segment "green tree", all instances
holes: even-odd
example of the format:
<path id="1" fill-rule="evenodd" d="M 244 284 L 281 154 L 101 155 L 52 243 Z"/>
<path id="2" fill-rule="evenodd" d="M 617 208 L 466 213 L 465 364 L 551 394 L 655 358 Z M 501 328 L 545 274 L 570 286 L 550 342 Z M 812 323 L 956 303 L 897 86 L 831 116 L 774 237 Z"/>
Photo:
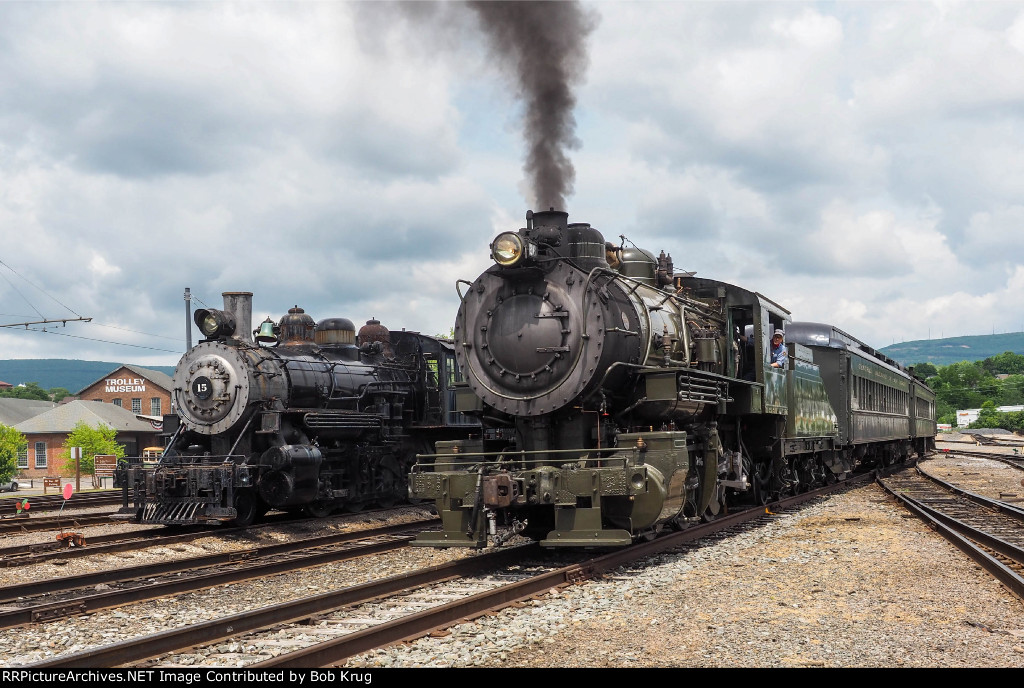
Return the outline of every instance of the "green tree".
<path id="1" fill-rule="evenodd" d="M 0 391 L 0 396 L 12 398 L 50 401 L 50 395 L 47 391 L 41 388 L 37 382 L 30 382 L 23 385 Z"/>
<path id="2" fill-rule="evenodd" d="M 979 417 L 975 422 L 971 423 L 969 427 L 973 429 L 983 429 L 1000 428 L 1012 431 L 1021 431 L 1024 427 L 1024 412 L 1000 412 L 995 410 L 995 406 L 991 402 L 987 402 L 979 413 Z"/>
<path id="3" fill-rule="evenodd" d="M 984 401 L 995 395 L 999 387 L 996 379 L 982 367 L 979 362 L 962 361 L 938 369 L 936 377 L 929 380 L 929 384 L 936 392 L 938 401 L 948 404 L 952 409 L 979 408 Z"/>
<path id="4" fill-rule="evenodd" d="M 1006 414 L 998 413 L 994 407 L 1024 405 L 1024 374 L 1013 372 L 1024 364 L 1024 356 L 1009 351 L 980 361 L 963 361 L 936 368 L 936 373 L 926 379 L 926 384 L 936 392 L 936 412 L 938 422 L 956 424 L 956 410 L 975 408 L 983 409 L 988 401 L 993 407 L 984 419 L 980 419 L 974 427 L 1000 427 L 1015 431 L 1024 430 L 1024 413 L 1013 412 Z M 929 364 L 922 363 L 915 366 L 915 372 L 920 375 Z M 995 379 L 996 374 L 1008 375 L 1003 379 Z"/>
<path id="5" fill-rule="evenodd" d="M 122 459 L 125 454 L 124 446 L 116 443 L 116 430 L 109 426 L 102 424 L 93 427 L 80 420 L 68 436 L 63 445 L 67 452 L 67 458 L 64 468 L 73 472 L 75 467 L 75 462 L 70 457 L 70 449 L 74 447 L 82 447 L 82 457 L 80 463 L 81 474 L 93 474 L 96 455 L 114 455 Z"/>
<path id="6" fill-rule="evenodd" d="M 1006 378 L 999 381 L 999 390 L 994 400 L 998 406 L 1007 406 L 1024 404 L 1024 375 L 1011 374 Z"/>
<path id="7" fill-rule="evenodd" d="M 17 461 L 18 454 L 27 449 L 27 440 L 20 432 L 9 426 L 0 425 L 0 482 L 7 482 L 18 472 Z"/>
<path id="8" fill-rule="evenodd" d="M 981 366 L 992 375 L 999 374 L 1024 374 L 1024 356 L 1008 351 L 988 358 L 981 362 Z"/>
<path id="9" fill-rule="evenodd" d="M 929 362 L 924 362 L 922 363 L 918 363 L 913 366 L 913 371 L 916 376 L 922 379 L 927 379 L 936 375 L 937 375 L 938 371 L 937 367 L 933 364 Z"/>
<path id="10" fill-rule="evenodd" d="M 956 413 L 956 409 L 952 408 L 948 403 L 937 399 L 936 404 L 936 421 L 939 423 L 945 423 L 955 426 L 957 422 Z"/>
<path id="11" fill-rule="evenodd" d="M 49 388 L 48 392 L 50 399 L 55 402 L 59 402 L 66 397 L 71 396 L 71 392 L 66 388 L 60 387 Z"/>
<path id="12" fill-rule="evenodd" d="M 982 405 L 977 420 L 969 425 L 973 428 L 1000 428 L 1002 419 L 998 417 L 1004 415 L 996 411 L 996 406 L 994 402 L 990 400 L 986 400 Z"/>

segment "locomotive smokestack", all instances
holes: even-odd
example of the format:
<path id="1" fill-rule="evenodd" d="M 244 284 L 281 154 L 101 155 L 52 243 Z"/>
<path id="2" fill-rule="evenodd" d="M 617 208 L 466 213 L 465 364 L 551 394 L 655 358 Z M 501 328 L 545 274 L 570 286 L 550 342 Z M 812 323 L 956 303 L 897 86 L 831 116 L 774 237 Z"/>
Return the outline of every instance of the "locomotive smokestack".
<path id="1" fill-rule="evenodd" d="M 251 313 L 253 292 L 223 292 L 224 310 L 235 319 L 235 331 L 234 338 L 252 343 Z"/>
<path id="2" fill-rule="evenodd" d="M 576 124 L 572 111 L 577 99 L 572 88 L 582 80 L 588 60 L 584 41 L 597 24 L 594 16 L 584 11 L 578 2 L 501 2 L 475 1 L 468 3 L 476 12 L 484 29 L 490 37 L 494 51 L 514 76 L 518 90 L 526 102 L 525 129 L 528 150 L 525 170 L 532 186 L 534 204 L 541 207 L 566 208 L 565 198 L 572 193 L 575 173 L 566 151 L 580 145 L 574 134 Z"/>
<path id="3" fill-rule="evenodd" d="M 541 226 L 556 227 L 563 230 L 567 228 L 568 213 L 563 211 L 557 211 L 552 208 L 550 210 L 544 211 L 539 211 L 532 214 L 532 219 L 535 226 Z"/>

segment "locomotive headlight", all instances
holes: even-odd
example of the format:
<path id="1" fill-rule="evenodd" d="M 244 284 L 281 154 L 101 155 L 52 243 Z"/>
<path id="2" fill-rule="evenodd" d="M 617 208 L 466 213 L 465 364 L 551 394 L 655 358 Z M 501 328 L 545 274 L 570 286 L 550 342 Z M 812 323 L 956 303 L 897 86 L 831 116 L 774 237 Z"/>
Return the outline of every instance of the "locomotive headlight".
<path id="1" fill-rule="evenodd" d="M 518 234 L 510 232 L 505 232 L 496 237 L 491 246 L 492 256 L 497 263 L 504 267 L 512 266 L 518 263 L 522 258 L 525 252 L 523 242 L 521 238 Z"/>
<path id="2" fill-rule="evenodd" d="M 226 336 L 233 334 L 235 326 L 234 319 L 227 313 L 223 311 L 212 309 L 200 309 L 195 312 L 194 319 L 200 330 L 207 339 L 211 339 Z"/>
<path id="3" fill-rule="evenodd" d="M 218 327 L 218 323 L 216 318 L 213 314 L 209 313 L 203 318 L 200 328 L 204 335 L 209 337 L 214 335 Z"/>

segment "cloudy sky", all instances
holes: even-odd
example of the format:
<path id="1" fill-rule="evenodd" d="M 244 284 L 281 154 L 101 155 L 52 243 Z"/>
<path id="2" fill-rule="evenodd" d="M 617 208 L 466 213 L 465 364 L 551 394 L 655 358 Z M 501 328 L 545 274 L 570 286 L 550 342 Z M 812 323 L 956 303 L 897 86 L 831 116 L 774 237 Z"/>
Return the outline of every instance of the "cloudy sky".
<path id="1" fill-rule="evenodd" d="M 455 280 L 473 278 L 489 265 L 488 243 L 498 231 L 517 229 L 534 202 L 523 169 L 522 105 L 470 12 L 458 5 L 315 2 L 252 3 L 3 2 L 0 16 L 0 324 L 80 315 L 94 320 L 47 330 L 0 329 L 0 358 L 72 358 L 173 366 L 184 349 L 184 287 L 209 306 L 220 307 L 222 291 L 254 291 L 254 323 L 299 304 L 315 318 L 342 317 L 431 333 L 448 332 L 458 308 Z M 759 291 L 790 309 L 796 320 L 828 321 L 878 347 L 906 340 L 1024 331 L 1024 2 L 584 2 L 595 28 L 585 40 L 589 62 L 576 94 L 575 186 L 567 201 L 571 221 L 589 221 L 614 241 L 622 233 L 641 247 L 672 254 L 676 267 Z"/>

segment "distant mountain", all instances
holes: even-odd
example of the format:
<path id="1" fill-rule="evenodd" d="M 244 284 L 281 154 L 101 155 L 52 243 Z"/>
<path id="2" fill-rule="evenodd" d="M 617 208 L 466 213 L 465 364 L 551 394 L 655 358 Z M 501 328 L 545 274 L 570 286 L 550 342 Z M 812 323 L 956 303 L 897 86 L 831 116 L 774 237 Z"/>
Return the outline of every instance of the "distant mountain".
<path id="1" fill-rule="evenodd" d="M 945 366 L 956 362 L 981 360 L 1007 351 L 1024 355 L 1024 332 L 1014 333 L 956 337 L 931 340 L 922 340 L 899 343 L 879 349 L 884 354 L 904 365 L 929 362 L 937 366 Z"/>
<path id="2" fill-rule="evenodd" d="M 35 382 L 44 389 L 63 387 L 73 394 L 117 369 L 126 363 L 56 359 L 9 359 L 0 361 L 0 380 L 15 385 L 24 383 Z M 162 372 L 173 376 L 174 366 L 146 366 L 141 367 Z"/>

